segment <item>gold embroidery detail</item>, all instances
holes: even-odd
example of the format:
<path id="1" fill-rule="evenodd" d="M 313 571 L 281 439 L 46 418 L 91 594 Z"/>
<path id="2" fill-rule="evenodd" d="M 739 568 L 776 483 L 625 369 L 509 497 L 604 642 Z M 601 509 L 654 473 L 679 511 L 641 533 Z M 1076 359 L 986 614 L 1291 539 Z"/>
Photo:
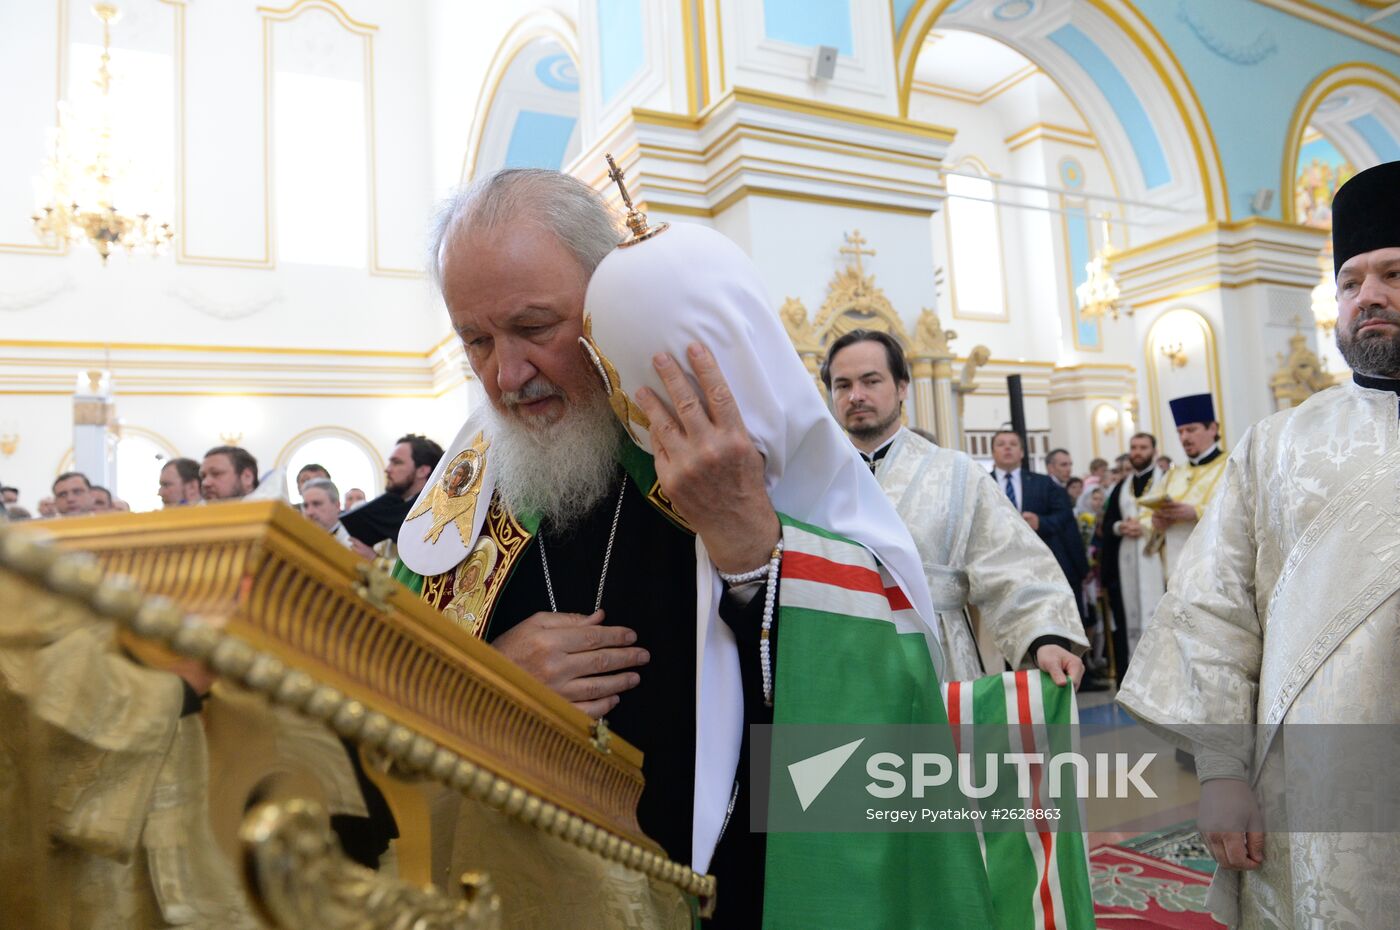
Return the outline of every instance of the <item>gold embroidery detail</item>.
<path id="1" fill-rule="evenodd" d="M 460 537 L 464 541 L 471 538 L 473 518 L 485 471 L 485 454 L 490 443 L 480 431 L 470 445 L 453 459 L 437 484 L 433 485 L 430 492 L 406 518 L 412 520 L 431 509 L 433 521 L 424 537 L 425 542 L 436 543 L 448 524 L 455 523 Z"/>
<path id="2" fill-rule="evenodd" d="M 445 616 L 474 636 L 480 638 L 486 621 L 486 593 L 487 583 L 500 558 L 500 548 L 487 534 L 478 538 L 469 555 L 456 569 L 453 582 L 454 596 L 443 610 Z"/>
<path id="3" fill-rule="evenodd" d="M 644 411 L 634 403 L 622 388 L 620 375 L 610 361 L 598 348 L 591 335 L 591 316 L 584 317 L 584 334 L 579 341 L 584 353 L 600 377 L 611 408 L 634 442 L 640 443 L 632 424 L 636 424 L 642 428 L 649 430 L 650 422 Z"/>
<path id="4" fill-rule="evenodd" d="M 519 556 L 531 538 L 522 525 L 504 510 L 497 495 L 493 495 L 481 533 L 467 557 L 456 567 L 425 580 L 422 597 L 456 624 L 479 638 L 484 637 L 494 605 Z"/>
<path id="5" fill-rule="evenodd" d="M 680 515 L 669 498 L 665 493 L 658 479 L 647 494 L 647 499 L 673 521 L 693 536 L 696 530 Z"/>

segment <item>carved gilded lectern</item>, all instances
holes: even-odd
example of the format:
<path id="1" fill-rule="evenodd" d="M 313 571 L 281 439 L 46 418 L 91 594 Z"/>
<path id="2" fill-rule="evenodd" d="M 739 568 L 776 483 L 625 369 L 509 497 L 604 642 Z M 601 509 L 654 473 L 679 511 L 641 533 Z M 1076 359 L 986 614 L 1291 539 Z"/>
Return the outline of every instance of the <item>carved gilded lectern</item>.
<path id="1" fill-rule="evenodd" d="M 641 754 L 281 503 L 261 501 L 52 521 L 0 530 L 0 866 L 11 879 L 0 884 L 0 909 L 26 928 L 180 925 L 265 928 L 689 927 L 714 899 L 714 881 L 672 861 L 639 830 L 634 810 L 642 789 Z M 376 861 L 357 865 L 341 851 L 350 829 L 378 823 L 389 839 Z M 214 679 L 202 704 L 176 672 Z"/>

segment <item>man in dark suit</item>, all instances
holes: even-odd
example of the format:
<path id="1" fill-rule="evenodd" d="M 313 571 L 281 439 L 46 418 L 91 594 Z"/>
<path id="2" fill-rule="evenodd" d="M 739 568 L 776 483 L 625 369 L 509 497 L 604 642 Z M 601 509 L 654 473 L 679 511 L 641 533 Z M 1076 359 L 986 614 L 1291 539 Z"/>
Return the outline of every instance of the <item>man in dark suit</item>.
<path id="1" fill-rule="evenodd" d="M 1081 585 L 1088 572 L 1087 552 L 1076 522 L 1068 494 L 1049 477 L 1023 469 L 1024 452 L 1019 434 L 1008 430 L 996 433 L 992 440 L 993 467 L 992 475 L 1010 498 L 1028 524 L 1048 546 L 1058 562 L 1079 602 L 1082 617 Z"/>

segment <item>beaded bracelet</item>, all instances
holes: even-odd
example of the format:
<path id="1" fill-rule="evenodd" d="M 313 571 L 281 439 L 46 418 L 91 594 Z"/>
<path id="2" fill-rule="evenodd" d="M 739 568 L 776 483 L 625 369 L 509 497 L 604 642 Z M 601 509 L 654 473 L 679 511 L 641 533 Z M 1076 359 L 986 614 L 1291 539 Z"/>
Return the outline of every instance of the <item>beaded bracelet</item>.
<path id="1" fill-rule="evenodd" d="M 760 632 L 760 657 L 763 694 L 765 706 L 773 707 L 773 681 L 770 638 L 774 616 L 781 558 L 784 546 L 781 537 L 774 548 L 769 563 L 765 569 L 767 579 L 763 619 Z"/>

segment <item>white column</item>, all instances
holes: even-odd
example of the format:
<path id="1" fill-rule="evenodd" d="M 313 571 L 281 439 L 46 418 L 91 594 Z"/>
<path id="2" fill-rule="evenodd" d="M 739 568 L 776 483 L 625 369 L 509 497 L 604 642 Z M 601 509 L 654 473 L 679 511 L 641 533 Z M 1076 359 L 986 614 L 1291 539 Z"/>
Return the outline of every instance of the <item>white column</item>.
<path id="1" fill-rule="evenodd" d="M 111 378 L 109 373 L 91 369 L 81 376 L 74 396 L 73 419 L 74 438 L 73 445 L 74 469 L 86 475 L 91 483 L 114 489 L 116 481 L 115 438 L 110 431 L 115 419 L 111 390 Z"/>

